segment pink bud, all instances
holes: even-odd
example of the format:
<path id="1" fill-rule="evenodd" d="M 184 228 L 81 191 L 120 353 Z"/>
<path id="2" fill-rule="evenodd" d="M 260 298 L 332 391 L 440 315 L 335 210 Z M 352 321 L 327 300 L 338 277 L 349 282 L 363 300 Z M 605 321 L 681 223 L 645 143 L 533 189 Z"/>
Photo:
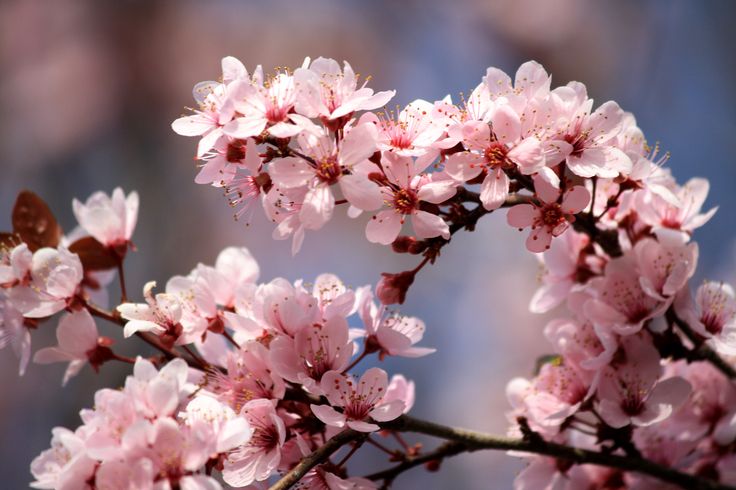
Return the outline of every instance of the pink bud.
<path id="1" fill-rule="evenodd" d="M 415 271 L 405 271 L 397 274 L 382 273 L 382 278 L 378 283 L 376 287 L 376 293 L 380 301 L 385 305 L 394 304 L 401 304 L 405 301 L 406 293 L 413 282 L 415 275 Z"/>

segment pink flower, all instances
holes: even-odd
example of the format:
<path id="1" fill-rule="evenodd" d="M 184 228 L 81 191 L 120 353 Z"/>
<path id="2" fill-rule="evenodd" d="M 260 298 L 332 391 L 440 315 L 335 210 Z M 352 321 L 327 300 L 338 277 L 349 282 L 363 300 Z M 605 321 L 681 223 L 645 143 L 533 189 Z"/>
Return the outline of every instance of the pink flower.
<path id="1" fill-rule="evenodd" d="M 640 334 L 621 338 L 621 350 L 615 355 L 612 363 L 604 369 L 597 390 L 597 411 L 605 422 L 613 428 L 620 428 L 630 424 L 637 426 L 646 426 L 657 423 L 667 418 L 687 399 L 691 392 L 691 384 L 681 377 L 671 377 L 663 380 L 659 379 L 662 372 L 659 355 L 649 336 Z"/>
<path id="2" fill-rule="evenodd" d="M 171 126 L 176 133 L 185 136 L 202 136 L 197 148 L 197 158 L 202 157 L 223 135 L 232 133 L 233 128 L 232 120 L 236 114 L 234 102 L 251 82 L 245 67 L 237 60 L 231 57 L 227 57 L 222 59 L 223 79 L 223 84 L 212 82 L 200 82 L 193 88 L 193 95 L 200 108 L 194 111 L 193 115 L 181 117 L 174 121 Z M 259 68 L 253 76 L 252 82 L 262 81 L 262 74 Z"/>
<path id="3" fill-rule="evenodd" d="M 73 432 L 65 428 L 57 427 L 52 430 L 51 448 L 46 450 L 33 460 L 31 464 L 31 471 L 35 479 L 29 486 L 40 489 L 89 490 L 93 488 L 89 482 L 94 476 L 96 462 L 87 456 L 85 452 L 85 443 L 81 431 Z"/>
<path id="4" fill-rule="evenodd" d="M 246 140 L 231 138 L 224 136 L 217 140 L 212 149 L 201 157 L 205 161 L 195 179 L 195 183 L 202 184 L 211 184 L 217 187 L 223 187 L 233 183 L 238 170 L 247 170 L 251 176 L 258 176 L 262 166 L 262 160 L 255 142 L 251 137 Z"/>
<path id="5" fill-rule="evenodd" d="M 553 346 L 556 352 L 562 355 L 566 363 L 588 370 L 596 371 L 609 363 L 618 349 L 617 336 L 607 328 L 594 326 L 589 322 L 580 322 L 570 318 L 559 318 L 551 321 L 545 326 L 544 333 L 546 338 Z"/>
<path id="6" fill-rule="evenodd" d="M 446 121 L 438 117 L 434 110 L 434 105 L 426 101 L 419 99 L 407 105 L 396 117 L 385 115 L 368 113 L 361 117 L 360 123 L 374 123 L 378 130 L 378 149 L 384 151 L 392 151 L 399 155 L 419 157 L 431 153 L 436 154 L 432 147 L 433 143 L 438 140 L 445 130 Z"/>
<path id="7" fill-rule="evenodd" d="M 100 338 L 94 320 L 87 310 L 83 309 L 62 317 L 57 328 L 56 334 L 58 345 L 54 347 L 50 347 L 39 350 L 34 356 L 34 362 L 44 364 L 59 362 L 69 362 L 62 384 L 65 385 L 71 377 L 75 376 L 88 361 L 97 370 L 102 363 L 111 358 L 112 354 L 109 348 L 110 339 Z"/>
<path id="8" fill-rule="evenodd" d="M 40 318 L 49 316 L 67 307 L 70 302 L 77 293 L 80 284 L 83 278 L 83 268 L 78 256 L 70 252 L 61 245 L 58 249 L 48 248 L 41 248 L 34 253 L 31 264 L 31 282 L 29 286 L 15 287 L 8 292 L 8 297 L 16 308 L 29 318 Z"/>
<path id="9" fill-rule="evenodd" d="M 272 235 L 273 239 L 278 240 L 282 240 L 292 236 L 292 255 L 295 255 L 300 249 L 304 239 L 305 233 L 305 227 L 301 221 L 300 214 L 303 204 L 304 199 L 308 190 L 306 187 L 296 188 L 281 188 L 274 186 L 264 195 L 263 202 L 264 210 L 268 218 L 278 225 Z"/>
<path id="10" fill-rule="evenodd" d="M 392 376 L 383 399 L 383 403 L 390 403 L 396 400 L 400 401 L 404 404 L 403 413 L 408 413 L 413 408 L 415 401 L 415 382 L 408 380 L 401 374 L 397 374 Z"/>
<path id="11" fill-rule="evenodd" d="M 639 280 L 643 290 L 649 295 L 656 299 L 663 301 L 673 297 L 683 288 L 694 273 L 697 265 L 698 253 L 698 247 L 696 243 L 682 244 L 680 240 L 670 234 L 665 230 L 658 232 L 658 240 L 647 238 L 638 241 L 634 247 L 633 253 L 635 254 L 640 275 Z"/>
<path id="12" fill-rule="evenodd" d="M 99 242 L 108 247 L 124 246 L 128 244 L 136 226 L 139 202 L 138 194 L 133 190 L 126 198 L 121 188 L 117 187 L 110 196 L 102 192 L 97 192 L 91 195 L 84 204 L 74 198 L 73 203 L 74 214 L 80 225 L 85 231 Z"/>
<path id="13" fill-rule="evenodd" d="M 19 376 L 24 374 L 30 357 L 31 349 L 31 338 L 29 329 L 25 325 L 25 321 L 21 312 L 16 309 L 4 294 L 0 293 L 0 350 L 9 344 L 19 360 Z"/>
<path id="14" fill-rule="evenodd" d="M 718 209 L 716 206 L 705 213 L 700 213 L 709 191 L 709 184 L 707 180 L 700 178 L 693 178 L 683 186 L 676 190 L 675 195 L 680 204 L 674 204 L 657 195 L 648 195 L 641 193 L 643 202 L 636 208 L 642 221 L 656 229 L 665 228 L 684 231 L 689 234 L 709 221 Z"/>
<path id="15" fill-rule="evenodd" d="M 341 371 L 346 368 L 352 356 L 354 349 L 354 344 L 349 338 L 349 332 L 348 325 L 344 317 L 333 317 L 326 321 L 324 325 L 318 324 L 309 325 L 297 331 L 293 339 L 284 335 L 278 337 L 270 343 L 271 360 L 274 370 L 281 376 L 287 380 L 304 385 L 306 389 L 312 392 L 318 392 L 319 383 L 328 371 Z"/>
<path id="16" fill-rule="evenodd" d="M 182 307 L 180 301 L 175 295 L 164 293 L 159 293 L 154 296 L 152 292 L 157 283 L 150 281 L 144 287 L 144 297 L 147 303 L 124 303 L 116 308 L 124 319 L 128 320 L 124 328 L 124 337 L 129 337 L 138 332 L 152 332 L 160 336 L 166 335 L 167 340 L 172 343 L 180 337 L 182 330 L 180 322 L 182 315 Z"/>
<path id="17" fill-rule="evenodd" d="M 359 312 L 365 328 L 365 343 L 368 350 L 379 350 L 381 357 L 388 355 L 407 357 L 419 357 L 433 353 L 436 349 L 416 347 L 413 345 L 421 341 L 425 330 L 425 324 L 418 318 L 395 315 L 389 315 L 384 305 L 377 306 L 374 302 L 370 287 L 364 287 L 359 292 Z"/>
<path id="18" fill-rule="evenodd" d="M 731 356 L 736 355 L 736 295 L 731 285 L 720 282 L 705 282 L 697 290 L 694 301 L 691 299 L 688 291 L 683 291 L 676 301 L 676 307 L 678 312 L 696 332 L 708 339 L 708 341 L 719 353 Z"/>
<path id="19" fill-rule="evenodd" d="M 31 273 L 33 254 L 25 243 L 21 243 L 10 250 L 11 251 L 0 250 L 0 287 L 5 288 L 9 288 L 19 285 L 28 285 L 32 279 Z"/>
<path id="20" fill-rule="evenodd" d="M 343 71 L 335 60 L 320 57 L 310 63 L 308 67 L 303 67 L 295 70 L 294 77 L 299 92 L 296 103 L 296 111 L 300 114 L 310 118 L 318 117 L 330 121 L 347 116 L 357 111 L 366 110 L 374 110 L 383 106 L 395 95 L 395 91 L 387 91 L 374 94 L 373 90 L 364 86 L 358 87 L 358 80 L 350 65 L 345 61 Z"/>
<path id="21" fill-rule="evenodd" d="M 526 241 L 527 249 L 532 252 L 539 253 L 549 249 L 552 238 L 561 235 L 574 220 L 574 215 L 582 211 L 588 204 L 590 200 L 590 193 L 582 186 L 574 186 L 563 194 L 540 178 L 535 178 L 534 182 L 538 203 L 530 204 L 519 204 L 510 209 L 507 216 L 508 223 L 512 226 L 522 229 L 528 227 L 532 229 Z"/>
<path id="22" fill-rule="evenodd" d="M 541 285 L 531 299 L 529 308 L 532 313 L 546 313 L 561 304 L 568 296 L 573 287 L 579 282 L 584 282 L 598 270 L 599 261 L 583 252 L 591 242 L 587 235 L 569 229 L 557 240 L 552 241 L 549 249 L 542 254 L 537 256 L 543 264 L 545 269 Z"/>
<path id="23" fill-rule="evenodd" d="M 289 157 L 276 160 L 270 164 L 269 172 L 275 184 L 281 188 L 307 187 L 307 192 L 303 199 L 299 215 L 300 222 L 306 229 L 319 229 L 331 218 L 336 202 L 331 190 L 332 184 L 337 184 L 345 198 L 356 208 L 364 210 L 374 210 L 381 206 L 382 200 L 378 186 L 362 173 L 353 171 L 356 166 L 368 163 L 367 159 L 376 151 L 376 128 L 370 124 L 361 124 L 348 132 L 339 144 L 335 145 L 331 136 L 325 135 L 316 136 L 306 133 L 299 136 L 300 148 L 312 161 L 296 157 Z"/>
<path id="24" fill-rule="evenodd" d="M 252 436 L 246 444 L 230 452 L 225 458 L 222 473 L 225 482 L 235 487 L 241 487 L 250 485 L 255 482 L 263 481 L 270 477 L 278 468 L 281 458 L 281 450 L 285 442 L 286 430 L 284 423 L 277 413 L 272 402 L 264 399 L 257 399 L 246 404 L 241 411 L 241 416 L 245 417 L 253 431 Z"/>
<path id="25" fill-rule="evenodd" d="M 568 168 L 576 175 L 587 178 L 593 177 L 614 178 L 620 174 L 625 175 L 631 171 L 632 163 L 630 159 L 617 145 L 617 138 L 622 128 L 625 114 L 616 102 L 608 101 L 591 114 L 592 102 L 586 98 L 584 103 L 577 107 L 574 113 L 561 117 L 561 122 L 565 126 L 555 142 L 566 156 Z"/>
<path id="26" fill-rule="evenodd" d="M 561 424 L 569 417 L 577 412 L 583 401 L 590 396 L 590 383 L 593 376 L 583 371 L 578 367 L 557 362 L 545 363 L 536 378 L 531 381 L 521 378 L 516 378 L 508 383 L 506 393 L 509 400 L 514 409 L 527 417 L 530 423 L 536 428 L 548 434 L 553 435 L 557 433 Z"/>
<path id="27" fill-rule="evenodd" d="M 312 295 L 317 298 L 322 317 L 325 320 L 338 316 L 345 318 L 355 312 L 356 304 L 356 293 L 352 290 L 347 288 L 341 280 L 333 274 L 320 274 L 315 280 L 312 290 Z"/>
<path id="28" fill-rule="evenodd" d="M 437 204 L 445 201 L 454 195 L 456 185 L 455 181 L 438 178 L 437 174 L 427 175 L 421 173 L 430 162 L 415 161 L 411 158 L 399 156 L 387 151 L 383 156 L 385 173 L 388 180 L 387 184 L 381 188 L 385 202 L 390 208 L 379 212 L 366 225 L 366 237 L 371 242 L 386 245 L 391 244 L 399 234 L 407 216 L 411 216 L 415 235 L 419 238 L 429 238 L 439 236 L 450 238 L 449 226 L 441 217 L 421 209 L 421 201 Z"/>
<path id="29" fill-rule="evenodd" d="M 529 175 L 539 171 L 545 166 L 545 154 L 540 140 L 533 136 L 523 138 L 521 132 L 521 121 L 519 115 L 507 105 L 501 105 L 493 112 L 491 125 L 480 121 L 472 121 L 450 128 L 450 134 L 459 133 L 454 137 L 462 141 L 467 149 L 482 152 L 481 155 L 456 154 L 447 159 L 445 166 L 448 175 L 462 182 L 472 180 L 483 172 L 487 173 L 481 185 L 480 200 L 487 210 L 498 209 L 509 196 L 509 179 L 505 171 L 518 169 L 522 174 Z"/>
<path id="30" fill-rule="evenodd" d="M 233 119 L 225 129 L 226 134 L 232 137 L 242 139 L 258 136 L 265 130 L 271 135 L 277 138 L 287 138 L 295 135 L 302 131 L 300 127 L 292 123 L 289 115 L 296 102 L 296 91 L 294 77 L 286 73 L 278 73 L 265 83 L 259 83 L 255 81 L 250 83 L 244 82 L 238 88 L 237 96 L 233 96 L 233 104 L 236 111 L 243 115 Z"/>
<path id="31" fill-rule="evenodd" d="M 379 488 L 375 482 L 364 478 L 357 477 L 341 478 L 334 474 L 328 471 L 322 466 L 317 466 L 303 477 L 299 482 L 299 488 L 306 490 L 374 490 Z"/>
<path id="32" fill-rule="evenodd" d="M 183 402 L 191 395 L 195 388 L 188 381 L 188 367 L 185 361 L 179 358 L 171 361 L 158 371 L 150 361 L 139 357 L 134 365 L 133 376 L 128 376 L 125 385 L 125 391 L 133 405 L 138 415 L 150 419 L 173 416 L 178 410 Z"/>
<path id="33" fill-rule="evenodd" d="M 239 412 L 245 404 L 254 399 L 262 398 L 267 399 L 278 399 L 283 398 L 285 391 L 285 385 L 283 379 L 273 371 L 268 349 L 258 342 L 250 341 L 237 350 L 228 352 L 224 366 L 227 371 L 223 373 L 215 368 L 207 373 L 208 382 L 205 388 L 211 392 L 219 399 L 227 403 L 230 407 Z"/>
<path id="34" fill-rule="evenodd" d="M 331 371 L 322 376 L 321 387 L 331 405 L 311 405 L 313 413 L 323 422 L 327 425 L 340 428 L 347 426 L 357 431 L 364 432 L 373 432 L 379 430 L 379 426 L 369 421 L 384 422 L 392 420 L 400 416 L 405 407 L 404 401 L 395 399 L 390 401 L 384 401 L 388 385 L 386 372 L 378 368 L 371 368 L 357 381 L 353 378 L 335 371 Z M 340 413 L 332 407 L 339 407 L 344 410 Z"/>

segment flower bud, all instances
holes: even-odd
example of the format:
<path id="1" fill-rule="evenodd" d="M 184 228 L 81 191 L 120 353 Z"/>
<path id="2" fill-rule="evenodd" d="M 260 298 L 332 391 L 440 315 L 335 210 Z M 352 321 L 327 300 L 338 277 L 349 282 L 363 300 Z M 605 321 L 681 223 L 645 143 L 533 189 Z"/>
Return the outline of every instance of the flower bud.
<path id="1" fill-rule="evenodd" d="M 413 282 L 415 275 L 415 271 L 405 271 L 397 274 L 382 273 L 382 278 L 378 283 L 376 287 L 376 293 L 380 301 L 385 305 L 394 304 L 401 304 L 405 301 L 406 293 Z"/>

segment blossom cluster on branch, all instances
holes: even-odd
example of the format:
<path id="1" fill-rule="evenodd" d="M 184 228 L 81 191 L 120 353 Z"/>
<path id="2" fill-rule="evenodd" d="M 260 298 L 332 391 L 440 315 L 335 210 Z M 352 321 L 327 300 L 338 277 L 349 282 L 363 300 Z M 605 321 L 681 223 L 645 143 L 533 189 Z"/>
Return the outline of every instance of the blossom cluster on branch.
<path id="1" fill-rule="evenodd" d="M 0 348 L 8 343 L 19 357 L 21 375 L 31 357 L 31 332 L 58 314 L 57 345 L 38 350 L 32 358 L 39 363 L 67 362 L 64 384 L 87 364 L 96 370 L 110 361 L 134 366 L 121 390 L 101 389 L 76 430 L 54 428 L 51 447 L 32 462 L 33 487 L 55 489 L 217 489 L 223 486 L 259 488 L 282 476 L 271 488 L 365 489 L 389 486 L 399 474 L 422 463 L 435 470 L 444 458 L 479 449 L 513 449 L 530 462 L 514 481 L 517 489 L 660 488 L 725 488 L 736 483 L 736 298 L 730 285 L 706 281 L 693 292 L 690 283 L 697 267 L 698 247 L 691 234 L 716 212 L 701 210 L 708 192 L 708 181 L 696 178 L 680 186 L 663 166 L 668 157 L 648 146 L 632 115 L 610 100 L 596 108 L 580 82 L 552 88 L 550 75 L 536 62 L 522 64 L 514 79 L 492 67 L 462 102 L 417 100 L 394 112 L 383 109 L 395 92 L 375 92 L 359 81 L 349 64 L 322 58 L 267 76 L 259 66 L 251 74 L 237 59 L 225 57 L 220 80 L 198 83 L 193 92 L 199 107 L 171 124 L 178 134 L 199 137 L 197 183 L 223 189 L 239 218 L 259 203 L 276 226 L 274 239 L 293 238 L 292 253 L 298 252 L 306 231 L 322 229 L 341 204 L 352 219 L 367 212 L 366 239 L 422 258 L 415 269 L 383 275 L 376 287 L 348 288 L 333 274 L 322 274 L 310 283 L 279 278 L 260 284 L 258 265 L 246 248 L 226 247 L 211 265 L 199 264 L 188 274 L 170 278 L 162 289 L 147 282 L 140 302 L 129 301 L 123 268 L 138 214 L 138 195 L 117 189 L 72 203 L 79 226 L 66 235 L 46 204 L 32 192 L 22 191 L 12 212 L 12 232 L 0 234 Z M 529 304 L 533 313 L 560 312 L 543 330 L 553 353 L 539 360 L 534 377 L 513 379 L 507 387 L 511 439 L 492 438 L 413 419 L 406 414 L 414 404 L 414 382 L 372 366 L 356 374 L 367 356 L 423 357 L 434 350 L 420 345 L 425 324 L 388 308 L 403 301 L 421 269 L 435 261 L 456 232 L 473 229 L 481 218 L 504 206 L 510 226 L 530 230 L 524 242 L 545 266 L 541 286 Z M 113 324 L 148 344 L 154 353 L 131 358 L 116 353 L 112 339 L 99 334 L 97 321 Z M 396 467 L 362 477 L 353 474 L 348 463 L 364 444 L 383 450 Z M 407 442 L 401 432 L 421 432 L 450 441 L 432 452 Z M 117 278 L 123 298 L 112 305 L 106 287 Z"/>

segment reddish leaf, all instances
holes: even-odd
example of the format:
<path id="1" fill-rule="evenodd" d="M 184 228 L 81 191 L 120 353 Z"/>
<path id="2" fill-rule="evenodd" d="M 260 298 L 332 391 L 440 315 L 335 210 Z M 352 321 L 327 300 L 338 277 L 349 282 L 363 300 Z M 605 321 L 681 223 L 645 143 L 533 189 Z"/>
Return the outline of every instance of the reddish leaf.
<path id="1" fill-rule="evenodd" d="M 62 230 L 48 206 L 42 199 L 32 192 L 25 190 L 18 195 L 12 214 L 13 231 L 26 243 L 32 252 L 44 247 L 58 247 L 62 234 Z"/>
<path id="2" fill-rule="evenodd" d="M 69 248 L 71 252 L 75 253 L 79 256 L 85 271 L 105 270 L 113 268 L 117 266 L 117 261 L 114 253 L 103 245 L 93 237 L 84 237 L 74 242 Z"/>
<path id="3" fill-rule="evenodd" d="M 21 243 L 20 238 L 16 235 L 12 233 L 0 232 L 0 251 L 13 249 L 14 248 Z"/>

